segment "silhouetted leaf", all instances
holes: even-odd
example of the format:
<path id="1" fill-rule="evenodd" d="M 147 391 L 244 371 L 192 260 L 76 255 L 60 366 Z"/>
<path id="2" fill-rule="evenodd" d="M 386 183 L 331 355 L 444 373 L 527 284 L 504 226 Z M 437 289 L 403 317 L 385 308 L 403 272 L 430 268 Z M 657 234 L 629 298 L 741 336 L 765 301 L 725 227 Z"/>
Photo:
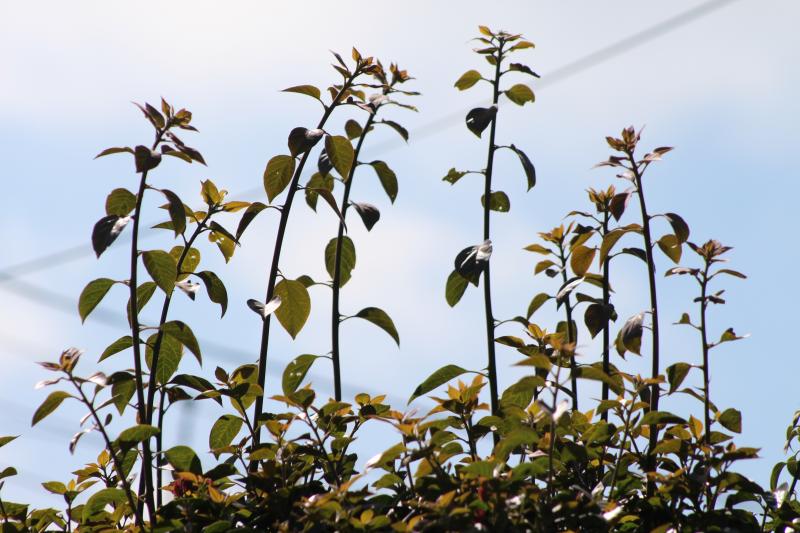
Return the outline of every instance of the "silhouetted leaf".
<path id="1" fill-rule="evenodd" d="M 355 317 L 364 319 L 376 325 L 388 333 L 395 341 L 399 347 L 400 342 L 398 333 L 392 320 L 386 312 L 379 308 L 373 307 L 367 307 L 358 312 Z"/>
<path id="2" fill-rule="evenodd" d="M 622 345 L 628 350 L 640 356 L 640 351 L 643 328 L 643 323 L 644 313 L 638 313 L 628 319 L 621 329 L 619 333 Z"/>
<path id="3" fill-rule="evenodd" d="M 292 157 L 309 151 L 318 143 L 325 133 L 322 129 L 309 129 L 302 127 L 295 127 L 289 134 L 287 143 Z"/>
<path id="4" fill-rule="evenodd" d="M 497 111 L 497 107 L 494 105 L 489 108 L 474 108 L 466 115 L 466 124 L 469 130 L 479 137 L 481 137 L 482 132 L 489 126 L 496 115 Z"/>
<path id="5" fill-rule="evenodd" d="M 403 140 L 407 142 L 409 138 L 409 134 L 408 130 L 398 123 L 394 121 L 384 119 L 378 122 L 379 124 L 383 124 L 390 127 L 400 135 Z"/>
<path id="6" fill-rule="evenodd" d="M 295 338 L 306 322 L 310 313 L 311 305 L 311 301 L 307 290 L 301 282 L 295 280 L 283 279 L 275 286 L 274 294 L 282 299 L 279 307 L 275 310 L 275 314 L 281 324 L 291 337 Z"/>
<path id="7" fill-rule="evenodd" d="M 607 309 L 600 303 L 593 303 L 587 307 L 584 316 L 584 321 L 593 339 L 599 332 L 603 330 L 607 322 L 612 319 L 611 311 Z"/>
<path id="8" fill-rule="evenodd" d="M 423 395 L 448 382 L 454 378 L 470 371 L 456 365 L 448 364 L 438 369 L 417 387 L 409 399 L 409 403 L 420 396 Z"/>
<path id="9" fill-rule="evenodd" d="M 536 183 L 536 171 L 534 165 L 525 153 L 513 144 L 511 144 L 509 148 L 516 153 L 520 160 L 527 179 L 528 191 L 534 187 Z"/>
<path id="10" fill-rule="evenodd" d="M 623 214 L 626 208 L 632 193 L 632 191 L 628 191 L 620 193 L 613 196 L 611 202 L 609 206 L 609 210 L 614 218 L 619 221 Z"/>
<path id="11" fill-rule="evenodd" d="M 398 184 L 396 174 L 388 166 L 384 161 L 376 160 L 369 163 L 374 169 L 379 178 L 382 186 L 389 197 L 391 202 L 394 203 L 398 193 Z"/>
<path id="12" fill-rule="evenodd" d="M 665 216 L 669 222 L 673 229 L 673 231 L 678 240 L 682 243 L 687 241 L 690 235 L 690 230 L 688 225 L 682 217 L 674 213 L 666 213 Z"/>
<path id="13" fill-rule="evenodd" d="M 288 185 L 291 181 L 295 170 L 295 161 L 293 157 L 285 155 L 279 155 L 270 159 L 265 169 L 263 177 L 265 190 L 270 202 L 282 192 Z"/>
<path id="14" fill-rule="evenodd" d="M 377 207 L 368 203 L 362 203 L 352 202 L 352 206 L 360 216 L 364 224 L 368 231 L 380 220 L 380 213 Z"/>
<path id="15" fill-rule="evenodd" d="M 133 154 L 134 150 L 129 147 L 112 147 L 104 150 L 97 155 L 95 159 L 109 155 L 113 154 L 122 153 L 129 153 Z"/>
<path id="16" fill-rule="evenodd" d="M 116 281 L 106 278 L 99 278 L 88 283 L 80 294 L 78 305 L 79 314 L 81 319 L 83 323 L 88 316 L 102 300 Z"/>
<path id="17" fill-rule="evenodd" d="M 692 367 L 691 364 L 680 362 L 669 366 L 666 370 L 668 380 L 670 387 L 669 392 L 672 393 L 679 389 L 685 378 Z"/>
<path id="18" fill-rule="evenodd" d="M 167 207 L 172 224 L 172 228 L 176 236 L 183 234 L 186 228 L 186 210 L 183 203 L 176 193 L 168 189 L 162 189 L 161 191 L 166 197 L 168 202 Z"/>
<path id="19" fill-rule="evenodd" d="M 467 287 L 469 282 L 456 271 L 454 270 L 448 277 L 446 284 L 445 295 L 447 303 L 450 307 L 454 307 L 461 299 Z"/>
<path id="20" fill-rule="evenodd" d="M 492 245 L 490 239 L 479 245 L 471 246 L 461 250 L 454 260 L 454 265 L 455 271 L 472 284 L 476 286 L 478 285 L 480 275 L 488 262 L 492 252 Z"/>
<path id="21" fill-rule="evenodd" d="M 225 315 L 228 303 L 228 298 L 226 289 L 223 283 L 215 273 L 210 271 L 203 271 L 196 274 L 205 284 L 209 299 L 214 303 L 221 305 L 221 318 Z"/>
<path id="22" fill-rule="evenodd" d="M 340 286 L 344 286 L 350 278 L 352 271 L 355 267 L 356 263 L 356 254 L 353 242 L 348 236 L 342 236 L 342 246 L 340 272 L 340 278 L 339 280 Z M 325 263 L 327 271 L 332 279 L 334 276 L 335 258 L 337 242 L 337 237 L 330 240 L 325 249 Z"/>
<path id="23" fill-rule="evenodd" d="M 115 215 L 109 215 L 100 219 L 94 226 L 92 236 L 92 241 L 93 249 L 98 257 L 113 243 L 124 228 L 133 217 L 127 216 L 122 217 Z"/>
<path id="24" fill-rule="evenodd" d="M 255 299 L 248 299 L 246 302 L 249 308 L 264 319 L 280 307 L 282 300 L 280 296 L 275 296 L 266 304 L 265 304 Z"/>
<path id="25" fill-rule="evenodd" d="M 333 167 L 333 165 L 327 152 L 324 148 L 320 153 L 317 164 L 318 170 L 318 174 L 322 177 L 327 177 Z"/>
<path id="26" fill-rule="evenodd" d="M 140 145 L 135 147 L 134 151 L 135 167 L 137 173 L 142 173 L 154 169 L 161 161 L 161 153 L 154 151 L 147 147 L 142 145 Z"/>
<path id="27" fill-rule="evenodd" d="M 253 202 L 245 211 L 242 216 L 236 231 L 236 239 L 240 240 L 245 230 L 260 212 L 267 208 L 267 206 L 260 202 Z"/>

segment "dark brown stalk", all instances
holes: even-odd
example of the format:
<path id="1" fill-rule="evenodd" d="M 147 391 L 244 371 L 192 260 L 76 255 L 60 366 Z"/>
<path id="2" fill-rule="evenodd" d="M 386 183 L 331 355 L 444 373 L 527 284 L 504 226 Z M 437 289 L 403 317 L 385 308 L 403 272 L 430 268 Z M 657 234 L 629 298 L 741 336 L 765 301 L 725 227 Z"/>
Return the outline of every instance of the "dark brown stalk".
<path id="1" fill-rule="evenodd" d="M 341 283 L 340 284 L 341 272 L 342 244 L 345 226 L 345 219 L 349 204 L 349 198 L 355 172 L 358 165 L 358 158 L 364 141 L 371 127 L 378 110 L 377 108 L 369 116 L 365 124 L 354 152 L 354 160 L 347 177 L 340 207 L 342 217 L 339 223 L 334 263 L 334 273 L 332 281 L 332 306 L 331 317 L 332 339 L 332 358 L 334 378 L 334 389 L 336 401 L 341 401 L 341 386 L 340 353 L 339 333 L 341 321 L 341 316 L 339 307 Z"/>
<path id="2" fill-rule="evenodd" d="M 570 357 L 571 385 L 572 409 L 578 411 L 578 395 L 577 372 L 574 350 Z M 577 341 L 577 339 L 573 339 L 572 318 L 572 307 L 569 294 L 567 294 L 564 301 L 566 320 L 566 343 L 569 344 Z M 563 240 L 566 236 L 562 236 L 562 240 L 559 244 L 559 250 L 562 267 L 561 271 L 563 283 L 566 284 L 568 280 L 567 271 L 567 259 L 564 253 L 564 245 Z"/>
<path id="3" fill-rule="evenodd" d="M 610 300 L 610 257 L 605 257 L 603 264 L 603 300 L 604 316 L 603 339 L 603 350 L 602 354 L 603 360 L 603 371 L 606 375 L 610 375 L 610 318 L 609 314 Z M 602 225 L 603 237 L 608 234 L 610 215 L 606 208 Z M 609 396 L 609 385 L 603 381 L 602 388 L 602 401 L 608 400 Z M 608 410 L 604 410 L 600 418 L 607 423 L 608 420 Z"/>

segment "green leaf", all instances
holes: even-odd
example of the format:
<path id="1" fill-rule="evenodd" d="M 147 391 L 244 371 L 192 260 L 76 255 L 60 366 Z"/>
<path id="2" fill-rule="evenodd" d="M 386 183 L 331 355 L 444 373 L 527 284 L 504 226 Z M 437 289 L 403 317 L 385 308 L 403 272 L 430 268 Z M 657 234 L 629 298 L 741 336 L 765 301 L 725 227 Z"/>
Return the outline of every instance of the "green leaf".
<path id="1" fill-rule="evenodd" d="M 190 327 L 181 321 L 174 320 L 165 323 L 162 328 L 165 334 L 173 337 L 186 347 L 196 358 L 201 365 L 202 363 L 202 358 L 200 348 L 196 338 Z"/>
<path id="2" fill-rule="evenodd" d="M 112 343 L 104 350 L 99 359 L 98 362 L 103 360 L 115 354 L 132 347 L 133 343 L 132 337 L 130 335 L 126 335 L 121 337 Z"/>
<path id="3" fill-rule="evenodd" d="M 608 385 L 611 390 L 617 394 L 622 394 L 624 391 L 624 385 L 621 376 L 617 375 L 612 376 L 605 373 L 602 369 L 595 366 L 586 365 L 576 368 L 576 377 L 586 379 L 599 381 Z"/>
<path id="4" fill-rule="evenodd" d="M 539 436 L 533 429 L 522 426 L 504 436 L 493 450 L 493 455 L 498 459 L 502 461 L 506 461 L 511 453 L 520 446 L 527 444 L 532 444 L 538 440 Z"/>
<path id="5" fill-rule="evenodd" d="M 225 286 L 218 276 L 214 272 L 208 271 L 203 271 L 195 274 L 201 279 L 205 285 L 209 298 L 214 303 L 221 305 L 221 317 L 224 317 L 228 303 L 228 298 Z"/>
<path id="6" fill-rule="evenodd" d="M 100 490 L 92 495 L 87 501 L 82 510 L 82 522 L 87 523 L 90 521 L 91 517 L 103 511 L 109 505 L 113 505 L 117 506 L 127 504 L 127 497 L 123 489 L 113 488 L 106 488 Z"/>
<path id="7" fill-rule="evenodd" d="M 388 120 L 382 120 L 377 123 L 383 124 L 391 128 L 400 135 L 403 140 L 407 142 L 409 138 L 409 134 L 408 130 L 398 123 L 394 121 Z"/>
<path id="8" fill-rule="evenodd" d="M 417 387 L 409 399 L 409 403 L 420 396 L 427 393 L 448 382 L 454 378 L 463 374 L 471 372 L 461 367 L 453 364 L 448 364 L 438 369 Z"/>
<path id="9" fill-rule="evenodd" d="M 129 153 L 133 154 L 135 152 L 129 147 L 112 147 L 104 150 L 97 155 L 95 159 L 109 155 L 113 154 L 122 153 Z"/>
<path id="10" fill-rule="evenodd" d="M 309 354 L 304 354 L 297 357 L 288 364 L 283 373 L 282 378 L 282 390 L 285 396 L 289 396 L 296 392 L 310 368 L 313 364 L 320 356 Z"/>
<path id="11" fill-rule="evenodd" d="M 38 408 L 34 414 L 32 420 L 32 426 L 36 424 L 57 409 L 64 400 L 73 396 L 64 391 L 55 391 L 50 394 Z"/>
<path id="12" fill-rule="evenodd" d="M 534 166 L 527 154 L 518 148 L 512 143 L 509 148 L 515 152 L 520 160 L 527 178 L 528 191 L 532 189 L 536 184 L 536 171 Z"/>
<path id="13" fill-rule="evenodd" d="M 0 447 L 2 447 L 7 444 L 19 437 L 17 436 L 2 436 L 4 437 L 0 437 Z"/>
<path id="14" fill-rule="evenodd" d="M 136 290 L 138 312 L 140 313 L 152 297 L 157 287 L 153 281 L 148 281 L 141 284 Z M 130 298 L 127 305 L 128 322 L 131 322 L 130 303 Z"/>
<path id="15" fill-rule="evenodd" d="M 682 217 L 674 213 L 666 213 L 664 216 L 666 217 L 672 227 L 673 231 L 679 242 L 683 243 L 688 241 L 690 234 L 690 230 L 688 225 Z"/>
<path id="16" fill-rule="evenodd" d="M 233 440 L 238 434 L 243 424 L 243 420 L 239 417 L 231 414 L 226 414 L 219 417 L 212 427 L 209 436 L 209 445 L 212 451 L 229 446 Z"/>
<path id="17" fill-rule="evenodd" d="M 324 176 L 318 172 L 313 174 L 307 183 L 304 191 L 307 205 L 313 210 L 316 211 L 317 202 L 319 195 L 319 189 L 320 189 L 332 192 L 334 188 L 334 177 L 329 173 Z"/>
<path id="18" fill-rule="evenodd" d="M 188 446 L 179 445 L 171 448 L 165 452 L 166 461 L 178 472 L 190 472 L 199 475 L 203 473 L 202 466 L 199 458 L 195 452 Z"/>
<path id="19" fill-rule="evenodd" d="M 662 252 L 676 264 L 680 262 L 682 251 L 681 243 L 675 235 L 667 234 L 660 238 L 657 243 Z"/>
<path id="20" fill-rule="evenodd" d="M 640 423 L 640 425 L 649 425 L 673 423 L 676 424 L 685 424 L 686 420 L 678 416 L 668 412 L 662 411 L 650 411 L 645 414 Z"/>
<path id="21" fill-rule="evenodd" d="M 182 347 L 181 343 L 172 337 L 167 335 L 163 335 L 159 349 L 158 368 L 153 372 L 152 365 L 153 351 L 158 334 L 155 333 L 146 340 L 145 359 L 148 368 L 155 377 L 156 383 L 162 385 L 167 384 L 178 368 L 182 357 Z"/>
<path id="22" fill-rule="evenodd" d="M 136 203 L 136 195 L 124 188 L 115 188 L 107 197 L 105 207 L 107 215 L 114 215 L 122 217 L 128 215 L 135 209 Z"/>
<path id="23" fill-rule="evenodd" d="M 279 155 L 270 159 L 263 174 L 264 187 L 267 195 L 270 202 L 282 192 L 288 185 L 291 181 L 295 170 L 295 159 L 288 155 Z"/>
<path id="24" fill-rule="evenodd" d="M 454 269 L 448 277 L 446 284 L 445 295 L 447 303 L 450 307 L 454 307 L 461 299 L 467 287 L 469 282 L 456 271 Z"/>
<path id="25" fill-rule="evenodd" d="M 535 46 L 532 42 L 526 41 L 523 40 L 518 42 L 512 46 L 509 50 L 510 51 L 514 51 L 523 49 L 534 48 Z"/>
<path id="26" fill-rule="evenodd" d="M 267 208 L 267 206 L 260 202 L 253 202 L 245 211 L 242 216 L 238 225 L 235 236 L 237 241 L 239 240 L 246 229 L 260 212 Z"/>
<path id="27" fill-rule="evenodd" d="M 137 424 L 122 431 L 117 440 L 121 443 L 129 445 L 141 442 L 156 436 L 159 432 L 158 428 L 147 424 Z"/>
<path id="28" fill-rule="evenodd" d="M 396 175 L 388 165 L 384 161 L 376 160 L 369 163 L 375 171 L 383 188 L 393 204 L 398 194 L 398 183 Z"/>
<path id="29" fill-rule="evenodd" d="M 179 245 L 172 248 L 169 253 L 176 262 L 176 267 L 180 270 L 176 280 L 181 281 L 187 278 L 190 274 L 194 272 L 196 268 L 200 263 L 201 259 L 201 254 L 199 250 L 193 247 L 187 251 L 180 265 L 177 264 L 184 251 L 184 246 Z"/>
<path id="30" fill-rule="evenodd" d="M 596 249 L 587 247 L 582 245 L 579 245 L 572 249 L 570 257 L 570 265 L 576 276 L 581 277 L 585 276 L 594 260 Z"/>
<path id="31" fill-rule="evenodd" d="M 349 139 L 343 136 L 326 136 L 325 143 L 325 150 L 333 166 L 344 180 L 349 179 L 350 171 L 354 163 L 354 157 L 355 155 L 353 147 Z"/>
<path id="32" fill-rule="evenodd" d="M 122 372 L 115 374 L 111 390 L 112 400 L 120 415 L 123 414 L 124 411 L 136 390 L 136 383 L 134 377 L 130 374 Z"/>
<path id="33" fill-rule="evenodd" d="M 307 290 L 302 282 L 295 280 L 283 279 L 275 286 L 274 295 L 281 297 L 281 305 L 276 309 L 275 314 L 281 324 L 291 337 L 294 339 L 301 330 L 306 322 L 310 313 L 311 305 L 311 301 Z"/>
<path id="34" fill-rule="evenodd" d="M 359 137 L 363 134 L 363 129 L 359 123 L 353 119 L 349 119 L 345 124 L 345 131 L 350 141 Z"/>
<path id="35" fill-rule="evenodd" d="M 358 312 L 355 317 L 364 319 L 376 325 L 388 333 L 395 341 L 399 347 L 400 342 L 398 333 L 392 320 L 387 313 L 379 308 L 373 307 L 367 307 Z"/>
<path id="36" fill-rule="evenodd" d="M 506 193 L 501 191 L 498 191 L 490 193 L 490 204 L 489 206 L 490 210 L 500 212 L 508 212 L 510 209 L 510 201 Z M 481 195 L 481 203 L 482 207 L 485 207 L 485 195 Z"/>
<path id="37" fill-rule="evenodd" d="M 533 91 L 526 84 L 516 84 L 504 92 L 511 101 L 521 106 L 528 102 L 535 102 L 535 97 Z"/>
<path id="38" fill-rule="evenodd" d="M 742 429 L 741 420 L 741 412 L 733 408 L 728 408 L 719 415 L 719 422 L 727 429 L 736 433 L 741 433 Z"/>
<path id="39" fill-rule="evenodd" d="M 356 254 L 353 242 L 348 236 L 342 236 L 342 244 L 339 283 L 342 288 L 351 277 L 352 272 L 356 265 Z M 334 275 L 335 259 L 337 242 L 337 238 L 333 238 L 326 246 L 325 251 L 325 261 L 326 269 L 333 280 Z"/>
<path id="40" fill-rule="evenodd" d="M 186 228 L 186 208 L 176 193 L 168 189 L 163 189 L 160 191 L 164 194 L 168 201 L 167 208 L 175 235 L 176 236 L 184 233 Z"/>
<path id="41" fill-rule="evenodd" d="M 480 81 L 482 77 L 480 73 L 476 70 L 468 70 L 455 82 L 454 86 L 458 89 L 462 91 L 470 88 Z"/>
<path id="42" fill-rule="evenodd" d="M 527 310 L 526 319 L 530 319 L 533 314 L 546 302 L 553 297 L 546 293 L 539 293 L 532 299 L 529 305 Z"/>
<path id="43" fill-rule="evenodd" d="M 522 409 L 526 409 L 530 404 L 533 399 L 536 389 L 544 384 L 543 380 L 537 376 L 525 376 L 517 382 L 504 391 L 500 400 L 500 405 L 501 409 L 507 409 L 512 406 Z"/>
<path id="44" fill-rule="evenodd" d="M 443 180 L 451 184 L 455 184 L 458 181 L 464 176 L 470 172 L 463 171 L 459 171 L 454 168 L 451 168 L 443 179 Z"/>
<path id="45" fill-rule="evenodd" d="M 154 282 L 168 295 L 172 293 L 177 277 L 177 265 L 175 259 L 168 253 L 161 250 L 144 251 L 142 255 L 144 265 Z"/>
<path id="46" fill-rule="evenodd" d="M 81 319 L 83 323 L 88 316 L 102 300 L 111 288 L 116 282 L 108 278 L 100 278 L 89 282 L 80 294 L 78 305 L 79 314 Z"/>
<path id="47" fill-rule="evenodd" d="M 670 388 L 669 392 L 672 393 L 678 389 L 693 366 L 683 362 L 679 362 L 667 367 L 666 371 Z"/>
<path id="48" fill-rule="evenodd" d="M 54 494 L 61 495 L 65 494 L 67 491 L 66 485 L 64 483 L 57 481 L 50 481 L 48 482 L 43 482 L 42 485 L 47 491 Z"/>
<path id="49" fill-rule="evenodd" d="M 319 89 L 312 85 L 300 85 L 287 88 L 282 90 L 282 92 L 289 92 L 307 95 L 313 98 L 321 101 L 320 98 L 321 94 Z"/>

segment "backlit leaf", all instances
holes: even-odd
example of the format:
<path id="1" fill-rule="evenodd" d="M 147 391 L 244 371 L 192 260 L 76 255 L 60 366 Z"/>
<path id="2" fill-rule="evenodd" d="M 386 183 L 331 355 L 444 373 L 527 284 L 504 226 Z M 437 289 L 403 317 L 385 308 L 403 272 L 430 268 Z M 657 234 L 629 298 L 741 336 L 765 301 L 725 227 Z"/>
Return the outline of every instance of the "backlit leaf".
<path id="1" fill-rule="evenodd" d="M 376 325 L 388 333 L 395 341 L 399 347 L 400 342 L 398 333 L 392 320 L 386 312 L 379 308 L 373 307 L 367 307 L 358 312 L 355 317 L 364 319 Z"/>
<path id="2" fill-rule="evenodd" d="M 79 298 L 78 307 L 79 313 L 83 323 L 88 316 L 102 300 L 116 281 L 106 278 L 99 278 L 88 283 L 81 293 Z"/>
<path id="3" fill-rule="evenodd" d="M 281 298 L 281 304 L 275 311 L 275 315 L 281 324 L 291 337 L 295 338 L 306 322 L 310 313 L 311 305 L 311 301 L 307 290 L 301 282 L 295 280 L 283 279 L 275 286 L 274 294 Z"/>
<path id="4" fill-rule="evenodd" d="M 457 365 L 449 364 L 438 369 L 417 387 L 409 399 L 409 403 L 420 396 L 425 394 L 448 382 L 454 378 L 466 373 L 469 371 Z"/>
<path id="5" fill-rule="evenodd" d="M 263 175 L 264 187 L 267 195 L 270 202 L 282 192 L 288 185 L 291 181 L 295 170 L 295 161 L 293 157 L 286 155 L 278 155 L 269 160 Z"/>

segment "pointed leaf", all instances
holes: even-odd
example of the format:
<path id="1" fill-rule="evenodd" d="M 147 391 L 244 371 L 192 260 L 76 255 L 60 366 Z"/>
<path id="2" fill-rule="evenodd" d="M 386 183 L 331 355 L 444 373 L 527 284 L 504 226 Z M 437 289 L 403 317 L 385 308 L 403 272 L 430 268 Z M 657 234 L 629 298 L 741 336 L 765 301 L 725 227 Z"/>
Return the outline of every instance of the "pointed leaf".
<path id="1" fill-rule="evenodd" d="M 231 414 L 225 414 L 218 418 L 213 425 L 209 435 L 209 446 L 212 451 L 221 448 L 229 446 L 233 440 L 238 434 L 243 424 L 243 420 L 239 417 Z"/>
<path id="2" fill-rule="evenodd" d="M 489 126 L 496 116 L 497 111 L 497 107 L 493 105 L 489 108 L 474 108 L 466 115 L 466 124 L 469 130 L 474 133 L 477 137 L 481 137 L 482 132 Z"/>
<path id="3" fill-rule="evenodd" d="M 356 265 L 356 254 L 353 242 L 348 236 L 342 236 L 342 246 L 339 284 L 343 287 L 351 277 L 352 272 Z M 335 259 L 337 242 L 337 238 L 333 238 L 327 245 L 325 249 L 325 263 L 327 271 L 332 278 L 334 277 Z"/>
<path id="4" fill-rule="evenodd" d="M 181 321 L 174 320 L 165 323 L 162 328 L 165 334 L 173 337 L 186 347 L 196 358 L 201 365 L 202 363 L 202 358 L 200 348 L 196 338 L 190 327 Z"/>
<path id="5" fill-rule="evenodd" d="M 266 193 L 270 202 L 276 197 L 288 186 L 292 179 L 295 168 L 295 161 L 293 157 L 286 155 L 279 155 L 270 159 L 264 172 L 263 180 Z"/>
<path id="6" fill-rule="evenodd" d="M 525 153 L 513 144 L 509 147 L 518 155 L 527 179 L 528 191 L 534 187 L 536 183 L 536 171 L 534 165 Z"/>
<path id="7" fill-rule="evenodd" d="M 190 472 L 199 475 L 203 474 L 202 466 L 199 458 L 195 452 L 188 446 L 179 445 L 171 448 L 165 452 L 165 460 L 174 468 L 176 472 Z"/>
<path id="8" fill-rule="evenodd" d="M 245 211 L 242 216 L 236 231 L 236 241 L 240 240 L 243 233 L 250 224 L 260 212 L 267 208 L 267 206 L 260 202 L 253 202 Z"/>
<path id="9" fill-rule="evenodd" d="M 136 195 L 124 188 L 115 188 L 107 197 L 105 207 L 107 215 L 115 215 L 121 217 L 127 216 L 135 209 L 136 203 Z"/>
<path id="10" fill-rule="evenodd" d="M 398 333 L 392 320 L 386 312 L 379 308 L 373 307 L 367 307 L 358 312 L 355 317 L 364 319 L 376 325 L 388 333 L 395 341 L 399 347 L 400 342 Z"/>
<path id="11" fill-rule="evenodd" d="M 666 213 L 665 216 L 669 222 L 673 229 L 674 234 L 681 243 L 688 241 L 690 234 L 690 230 L 688 225 L 682 217 L 674 213 Z"/>
<path id="12" fill-rule="evenodd" d="M 391 202 L 394 203 L 398 193 L 398 183 L 396 175 L 388 165 L 384 162 L 379 160 L 376 160 L 369 163 L 374 169 L 379 178 L 382 186 L 389 197 Z"/>
<path id="13" fill-rule="evenodd" d="M 360 203 L 354 202 L 351 204 L 360 216 L 367 230 L 370 231 L 379 220 L 380 218 L 380 212 L 376 206 L 368 203 Z"/>
<path id="14" fill-rule="evenodd" d="M 590 248 L 580 245 L 572 249 L 570 260 L 570 265 L 575 275 L 581 277 L 586 275 L 594 259 L 596 252 L 596 248 Z"/>
<path id="15" fill-rule="evenodd" d="M 354 159 L 355 153 L 352 145 L 347 137 L 341 136 L 326 136 L 325 143 L 325 150 L 333 166 L 342 178 L 345 180 L 349 179 L 350 171 L 354 163 Z"/>
<path id="16" fill-rule="evenodd" d="M 211 302 L 221 305 L 221 318 L 225 315 L 228 303 L 228 298 L 225 286 L 218 276 L 214 272 L 208 271 L 203 271 L 196 274 L 204 283 Z"/>
<path id="17" fill-rule="evenodd" d="M 116 239 L 121 232 L 131 219 L 130 215 L 122 217 L 115 215 L 109 215 L 100 219 L 94 226 L 92 234 L 92 242 L 93 248 L 98 258 Z"/>
<path id="18" fill-rule="evenodd" d="M 177 236 L 184 233 L 186 228 L 186 211 L 183 203 L 177 195 L 177 194 L 168 189 L 163 189 L 160 191 L 164 194 L 168 201 L 167 207 L 175 234 Z"/>
<path id="19" fill-rule="evenodd" d="M 529 305 L 527 310 L 526 319 L 530 319 L 533 314 L 547 301 L 553 297 L 546 293 L 539 293 L 532 299 Z"/>
<path id="20" fill-rule="evenodd" d="M 315 99 L 320 100 L 321 93 L 319 89 L 312 85 L 300 85 L 287 88 L 282 90 L 282 92 L 290 92 L 307 95 Z"/>
<path id="21" fill-rule="evenodd" d="M 469 282 L 456 271 L 454 269 L 448 277 L 446 284 L 445 295 L 447 303 L 450 307 L 454 307 L 461 299 L 469 283 Z"/>
<path id="22" fill-rule="evenodd" d="M 490 210 L 500 212 L 508 212 L 510 209 L 510 201 L 506 193 L 501 191 L 498 191 L 490 193 L 490 204 L 489 206 Z M 481 203 L 482 207 L 485 207 L 485 195 L 481 195 Z"/>
<path id="23" fill-rule="evenodd" d="M 71 395 L 64 391 L 55 391 L 51 393 L 37 409 L 33 416 L 31 426 L 35 425 L 50 414 L 59 407 L 62 402 L 66 399 L 72 397 Z"/>
<path id="24" fill-rule="evenodd" d="M 416 398 L 427 393 L 448 382 L 454 378 L 469 372 L 469 371 L 457 365 L 449 364 L 438 369 L 417 387 L 409 399 L 408 403 L 412 402 Z"/>
<path id="25" fill-rule="evenodd" d="M 89 282 L 80 294 L 78 305 L 79 314 L 81 319 L 83 323 L 88 316 L 102 300 L 111 288 L 116 282 L 108 278 L 100 278 Z"/>
<path id="26" fill-rule="evenodd" d="M 177 280 L 177 265 L 175 259 L 168 253 L 161 250 L 144 251 L 142 255 L 144 265 L 154 282 L 168 295 L 172 293 L 175 284 Z"/>
<path id="27" fill-rule="evenodd" d="M 320 356 L 309 354 L 304 354 L 297 357 L 288 364 L 283 373 L 282 380 L 282 391 L 285 396 L 289 396 L 296 392 L 312 365 Z"/>
<path id="28" fill-rule="evenodd" d="M 275 310 L 275 314 L 281 324 L 291 337 L 295 338 L 306 322 L 310 313 L 311 305 L 311 301 L 307 290 L 301 282 L 295 280 L 283 279 L 275 286 L 274 294 L 281 298 L 281 305 Z"/>

